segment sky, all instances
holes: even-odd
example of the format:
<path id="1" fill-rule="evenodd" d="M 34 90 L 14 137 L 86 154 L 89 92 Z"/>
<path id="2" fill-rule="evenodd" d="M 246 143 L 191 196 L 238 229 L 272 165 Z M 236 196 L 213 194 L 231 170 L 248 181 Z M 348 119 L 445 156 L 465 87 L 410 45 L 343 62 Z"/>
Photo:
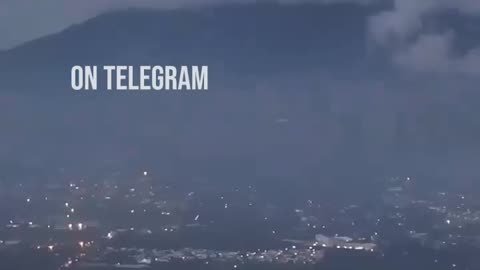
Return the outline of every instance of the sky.
<path id="1" fill-rule="evenodd" d="M 325 5 L 341 2 L 352 2 L 364 5 L 379 3 L 387 3 L 389 7 L 369 17 L 368 35 L 374 46 L 386 49 L 389 53 L 394 64 L 403 68 L 421 72 L 439 72 L 477 74 L 480 69 L 480 41 L 477 47 L 472 47 L 462 53 L 455 51 L 455 41 L 464 38 L 454 29 L 431 29 L 431 25 L 441 22 L 444 11 L 453 11 L 467 18 L 480 16 L 480 1 L 475 0 L 326 0 L 276 0 L 285 4 L 297 4 L 301 2 L 317 3 Z M 188 7 L 208 4 L 257 2 L 261 0 L 90 0 L 77 1 L 71 0 L 0 0 L 0 49 L 9 49 L 27 41 L 59 31 L 74 23 L 79 23 L 104 12 L 115 9 L 131 7 L 168 8 Z"/>

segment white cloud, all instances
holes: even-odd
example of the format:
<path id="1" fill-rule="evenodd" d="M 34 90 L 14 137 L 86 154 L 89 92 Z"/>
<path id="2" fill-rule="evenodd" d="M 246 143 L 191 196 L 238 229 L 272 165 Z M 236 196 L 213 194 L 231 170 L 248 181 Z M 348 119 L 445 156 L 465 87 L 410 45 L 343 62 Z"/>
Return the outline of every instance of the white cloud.
<path id="1" fill-rule="evenodd" d="M 383 45 L 389 45 L 406 40 L 413 34 L 420 30 L 422 27 L 422 14 L 430 9 L 430 0 L 425 0 L 425 2 L 415 0 L 402 0 L 395 2 L 395 9 L 381 12 L 381 13 L 371 18 L 369 27 L 370 33 L 375 41 Z"/>
<path id="2" fill-rule="evenodd" d="M 420 36 L 416 42 L 394 53 L 393 58 L 394 63 L 406 68 L 413 69 L 419 71 L 429 71 L 446 72 L 452 69 L 451 52 L 451 44 L 453 35 L 450 33 L 445 34 L 428 34 Z"/>
<path id="3" fill-rule="evenodd" d="M 373 41 L 378 45 L 391 51 L 393 62 L 403 68 L 417 71 L 436 72 L 475 73 L 480 73 L 480 48 L 473 49 L 462 55 L 458 54 L 454 48 L 455 38 L 461 38 L 452 29 L 441 32 L 431 32 L 425 25 L 426 21 L 436 21 L 441 20 L 441 11 L 454 10 L 462 14 L 471 16 L 480 15 L 480 1 L 476 0 L 394 0 L 394 6 L 392 10 L 384 11 L 372 17 L 369 22 L 369 34 Z"/>

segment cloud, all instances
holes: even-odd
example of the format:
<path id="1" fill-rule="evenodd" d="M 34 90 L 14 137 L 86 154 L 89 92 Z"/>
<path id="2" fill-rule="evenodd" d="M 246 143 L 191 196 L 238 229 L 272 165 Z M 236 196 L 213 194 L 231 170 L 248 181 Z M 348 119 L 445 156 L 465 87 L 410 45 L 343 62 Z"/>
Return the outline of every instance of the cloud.
<path id="1" fill-rule="evenodd" d="M 451 44 L 453 37 L 452 32 L 444 34 L 429 34 L 420 36 L 416 42 L 395 53 L 393 57 L 393 61 L 400 66 L 412 68 L 421 71 L 440 71 L 444 72 L 451 69 Z"/>
<path id="2" fill-rule="evenodd" d="M 455 11 L 464 16 L 480 16 L 480 1 L 474 0 L 458 0 L 454 1 L 446 0 L 394 0 L 394 4 L 391 10 L 384 11 L 370 18 L 369 25 L 369 33 L 371 38 L 377 45 L 390 51 L 393 63 L 403 68 L 416 71 L 429 72 L 448 72 L 474 74 L 480 73 L 480 48 L 473 48 L 462 54 L 456 51 L 454 44 L 457 39 L 462 38 L 453 29 L 433 31 L 427 26 L 427 22 L 439 22 L 442 18 L 442 11 Z"/>
<path id="3" fill-rule="evenodd" d="M 451 31 L 443 34 L 425 34 L 420 36 L 417 41 L 402 50 L 397 51 L 393 56 L 393 62 L 399 66 L 417 71 L 426 72 L 461 73 L 474 75 L 480 73 L 480 48 L 476 48 L 471 50 L 466 54 L 462 56 L 458 56 L 454 54 L 453 43 L 454 35 Z"/>

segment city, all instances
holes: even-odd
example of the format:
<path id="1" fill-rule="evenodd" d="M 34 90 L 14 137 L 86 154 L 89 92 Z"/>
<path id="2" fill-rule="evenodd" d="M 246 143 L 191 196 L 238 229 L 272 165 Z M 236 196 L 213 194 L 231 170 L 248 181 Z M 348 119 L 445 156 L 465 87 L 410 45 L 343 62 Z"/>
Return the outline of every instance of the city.
<path id="1" fill-rule="evenodd" d="M 311 269 L 328 265 L 341 268 L 347 257 L 350 263 L 374 267 L 383 266 L 395 267 L 399 260 L 408 265 L 409 261 L 421 257 L 424 264 L 437 269 L 475 269 L 479 264 L 474 255 L 480 248 L 480 202 L 473 196 L 435 191 L 419 194 L 415 177 L 392 177 L 383 181 L 382 192 L 376 197 L 349 205 L 322 198 L 302 198 L 302 203 L 282 207 L 264 198 L 262 192 L 252 185 L 240 186 L 233 188 L 208 187 L 202 183 L 177 184 L 163 181 L 147 170 L 138 172 L 128 181 L 122 180 L 119 174 L 104 181 L 92 181 L 81 179 L 55 183 L 39 189 L 31 183 L 21 183 L 1 188 L 1 206 L 0 255 L 13 258 L 31 254 L 54 269 L 161 269 L 166 265 L 171 269 L 251 269 Z M 12 261 L 16 268 L 23 263 Z"/>

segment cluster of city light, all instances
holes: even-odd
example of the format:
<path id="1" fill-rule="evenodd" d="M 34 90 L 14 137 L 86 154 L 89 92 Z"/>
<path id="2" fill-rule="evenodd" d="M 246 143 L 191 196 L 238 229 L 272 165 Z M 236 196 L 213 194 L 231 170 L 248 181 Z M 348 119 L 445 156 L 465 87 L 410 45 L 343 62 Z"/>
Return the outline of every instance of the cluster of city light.
<path id="1" fill-rule="evenodd" d="M 75 226 L 78 231 L 80 231 L 84 230 L 86 226 L 82 223 L 77 223 L 76 226 Z M 73 230 L 74 226 L 74 225 L 70 223 L 69 225 L 68 223 L 68 228 L 69 230 Z"/>

